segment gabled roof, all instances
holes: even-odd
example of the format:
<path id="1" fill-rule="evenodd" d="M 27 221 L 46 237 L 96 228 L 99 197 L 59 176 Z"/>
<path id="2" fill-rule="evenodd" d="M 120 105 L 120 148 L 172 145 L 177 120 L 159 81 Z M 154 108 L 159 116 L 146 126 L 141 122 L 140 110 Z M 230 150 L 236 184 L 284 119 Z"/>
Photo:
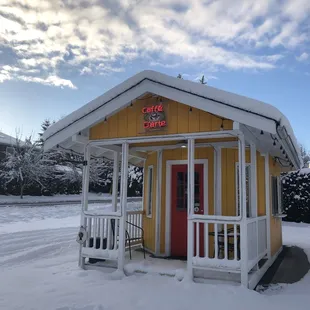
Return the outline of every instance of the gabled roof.
<path id="1" fill-rule="evenodd" d="M 9 146 L 12 145 L 16 145 L 16 138 L 13 137 L 6 134 L 2 132 L 0 132 L 0 145 L 5 145 Z"/>
<path id="2" fill-rule="evenodd" d="M 47 129 L 43 136 L 45 140 L 45 149 L 51 148 L 80 132 L 103 120 L 108 116 L 115 113 L 129 104 L 133 100 L 147 93 L 151 93 L 177 101 L 197 108 L 232 120 L 253 128 L 276 135 L 281 131 L 285 133 L 288 140 L 288 144 L 295 159 L 293 161 L 295 166 L 300 166 L 300 156 L 299 147 L 292 128 L 288 120 L 278 109 L 271 105 L 259 101 L 201 84 L 186 80 L 176 78 L 154 71 L 147 70 L 139 73 L 128 79 L 64 118 Z"/>

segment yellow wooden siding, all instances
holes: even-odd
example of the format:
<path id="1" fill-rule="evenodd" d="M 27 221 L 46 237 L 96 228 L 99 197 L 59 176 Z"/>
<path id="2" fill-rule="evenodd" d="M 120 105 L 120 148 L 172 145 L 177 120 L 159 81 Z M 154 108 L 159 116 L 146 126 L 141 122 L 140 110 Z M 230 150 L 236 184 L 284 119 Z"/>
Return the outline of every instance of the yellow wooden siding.
<path id="1" fill-rule="evenodd" d="M 270 216 L 271 218 L 270 223 L 270 227 L 271 249 L 271 255 L 275 255 L 281 247 L 282 245 L 282 220 L 281 218 L 277 218 L 275 217 L 271 214 Z M 273 160 L 271 156 L 269 159 L 270 179 L 272 175 L 273 176 L 279 176 L 281 173 L 281 169 L 280 165 Z M 272 196 L 271 183 L 270 185 L 270 209 L 271 213 L 272 213 Z"/>
<path id="2" fill-rule="evenodd" d="M 239 161 L 238 156 L 238 149 L 233 149 L 223 148 L 222 151 L 222 169 L 221 167 L 222 173 L 222 215 L 227 216 L 235 216 L 236 214 L 236 163 Z M 250 151 L 246 149 L 246 163 L 250 163 Z"/>
<path id="3" fill-rule="evenodd" d="M 154 252 L 155 250 L 155 237 L 156 215 L 156 192 L 157 188 L 156 184 L 157 176 L 157 157 L 156 153 L 151 153 L 148 157 L 145 163 L 145 167 L 144 176 L 145 180 L 144 187 L 144 198 L 143 205 L 144 209 L 143 222 L 144 231 L 145 245 L 146 248 Z M 148 167 L 153 165 L 153 182 L 152 191 L 153 195 L 152 200 L 152 216 L 147 216 L 147 209 L 146 211 L 148 195 L 147 191 L 148 187 Z"/>
<path id="4" fill-rule="evenodd" d="M 222 209 L 223 215 L 227 215 L 236 216 L 236 164 L 238 161 L 238 150 L 223 148 L 222 151 Z M 160 201 L 161 212 L 160 247 L 160 252 L 165 254 L 165 238 L 166 216 L 166 192 L 167 188 L 166 179 L 166 166 L 168 160 L 187 160 L 187 149 L 180 148 L 172 150 L 163 150 L 162 177 L 162 185 Z M 156 183 L 157 173 L 156 169 L 157 165 L 157 156 L 155 151 L 149 155 L 146 161 L 145 172 L 145 181 L 147 182 L 147 166 L 154 165 L 154 179 L 153 188 L 154 192 L 153 201 L 153 213 L 151 219 L 144 216 L 144 224 L 146 243 L 147 248 L 153 251 L 155 250 L 155 225 L 156 199 L 155 195 L 156 191 Z M 208 159 L 208 214 L 214 214 L 214 152 L 213 148 L 197 148 L 195 151 L 195 159 Z M 265 172 L 264 157 L 257 151 L 257 184 L 258 214 L 261 216 L 266 214 L 265 201 Z M 147 185 L 145 182 L 144 197 L 144 206 L 146 206 L 147 193 L 146 195 Z M 278 244 L 280 240 L 276 240 L 277 233 L 272 233 L 273 243 Z M 247 148 L 246 153 L 246 162 L 250 163 L 250 152 Z M 213 253 L 212 239 L 210 242 L 209 255 Z M 278 226 L 273 225 L 273 229 L 277 230 Z M 273 219 L 274 223 L 279 220 Z M 212 226 L 209 230 L 212 231 Z"/>
<path id="5" fill-rule="evenodd" d="M 262 216 L 266 215 L 266 207 L 265 188 L 265 157 L 263 156 L 258 152 L 257 153 L 257 208 L 258 216 Z"/>
<path id="6" fill-rule="evenodd" d="M 217 131 L 221 129 L 222 119 L 204 111 L 193 108 L 191 112 L 189 106 L 171 100 L 165 99 L 163 103 L 166 115 L 167 125 L 163 130 L 148 132 L 144 132 L 143 127 L 143 114 L 141 111 L 143 107 L 158 103 L 155 98 L 136 100 L 132 106 L 125 108 L 113 115 L 107 118 L 107 120 L 99 123 L 90 128 L 90 140 L 116 138 L 133 137 L 149 135 L 147 136 L 152 136 L 170 134 L 198 132 Z M 232 129 L 233 123 L 231 120 L 224 120 L 223 123 L 224 129 L 228 130 Z"/>

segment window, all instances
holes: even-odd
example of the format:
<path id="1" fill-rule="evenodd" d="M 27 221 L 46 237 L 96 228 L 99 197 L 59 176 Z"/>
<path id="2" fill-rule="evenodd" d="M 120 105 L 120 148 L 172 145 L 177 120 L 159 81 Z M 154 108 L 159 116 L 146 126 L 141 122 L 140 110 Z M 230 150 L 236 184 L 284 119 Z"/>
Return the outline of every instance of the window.
<path id="1" fill-rule="evenodd" d="M 188 175 L 187 172 L 178 171 L 176 175 L 177 179 L 177 202 L 176 206 L 177 210 L 182 211 L 186 211 L 187 209 L 187 179 Z M 196 170 L 194 176 L 195 183 L 195 187 L 194 191 L 195 199 L 194 204 L 195 202 L 195 207 L 199 207 L 201 203 L 200 200 L 200 173 Z"/>
<path id="2" fill-rule="evenodd" d="M 277 216 L 275 215 L 280 215 L 283 213 L 282 200 L 282 186 L 280 178 L 281 177 L 271 176 L 271 182 L 272 202 L 272 215 Z"/>
<path id="3" fill-rule="evenodd" d="M 147 203 L 146 208 L 147 216 L 151 217 L 152 215 L 153 194 L 153 166 L 149 166 L 148 169 L 147 186 Z"/>
<path id="4" fill-rule="evenodd" d="M 246 169 L 246 201 L 247 217 L 249 217 L 251 216 L 250 212 L 251 194 L 251 190 L 250 192 L 251 185 L 250 181 L 251 177 L 251 168 L 250 164 L 246 164 L 245 171 Z M 236 196 L 237 216 L 240 215 L 240 201 L 239 197 L 240 197 L 239 178 L 239 163 L 237 163 L 236 166 Z"/>

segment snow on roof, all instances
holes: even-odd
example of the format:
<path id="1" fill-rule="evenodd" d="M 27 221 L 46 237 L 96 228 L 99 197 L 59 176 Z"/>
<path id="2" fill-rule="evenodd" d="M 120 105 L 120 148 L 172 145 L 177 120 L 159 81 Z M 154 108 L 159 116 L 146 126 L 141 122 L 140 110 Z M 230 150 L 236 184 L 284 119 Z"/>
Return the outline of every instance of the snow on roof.
<path id="1" fill-rule="evenodd" d="M 145 80 L 149 81 L 194 95 L 217 102 L 219 105 L 221 104 L 253 114 L 264 117 L 268 119 L 276 122 L 281 126 L 285 127 L 289 135 L 296 150 L 298 157 L 300 158 L 298 143 L 289 121 L 278 109 L 271 105 L 257 100 L 225 91 L 212 87 L 198 83 L 169 76 L 155 71 L 145 70 L 131 77 L 108 91 L 59 121 L 48 128 L 42 137 L 46 140 L 62 131 L 64 129 L 73 125 L 80 120 L 130 89 L 141 84 Z M 77 128 L 76 132 L 83 130 L 84 128 Z M 102 119 L 106 116 L 102 115 Z"/>
<path id="2" fill-rule="evenodd" d="M 2 132 L 0 132 L 0 144 L 7 145 L 15 145 L 16 143 L 16 138 L 13 137 L 6 134 Z"/>
<path id="3" fill-rule="evenodd" d="M 306 174 L 310 174 L 310 168 L 302 168 L 301 170 L 300 168 L 299 174 L 302 175 Z"/>

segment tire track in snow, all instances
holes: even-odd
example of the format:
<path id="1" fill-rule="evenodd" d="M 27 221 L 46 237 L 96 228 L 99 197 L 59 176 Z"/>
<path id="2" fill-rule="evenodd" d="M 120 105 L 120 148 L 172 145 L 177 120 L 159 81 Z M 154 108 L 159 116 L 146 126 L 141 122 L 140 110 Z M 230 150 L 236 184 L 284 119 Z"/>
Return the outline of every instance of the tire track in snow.
<path id="1" fill-rule="evenodd" d="M 45 231 L 37 231 L 22 233 L 23 232 L 3 235 L 0 236 L 1 247 L 0 258 L 0 265 L 3 267 L 10 267 L 44 259 L 53 257 L 71 249 L 75 245 L 75 240 L 77 229 L 73 228 L 65 228 L 61 229 L 56 229 Z"/>

